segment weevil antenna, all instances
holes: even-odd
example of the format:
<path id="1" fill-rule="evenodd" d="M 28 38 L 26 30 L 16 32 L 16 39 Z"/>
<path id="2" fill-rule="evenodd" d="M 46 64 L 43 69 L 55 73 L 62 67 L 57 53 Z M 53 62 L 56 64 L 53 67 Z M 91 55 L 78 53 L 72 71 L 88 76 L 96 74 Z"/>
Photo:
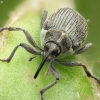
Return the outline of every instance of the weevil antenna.
<path id="1" fill-rule="evenodd" d="M 40 71 L 48 58 L 51 52 L 48 52 L 44 59 L 43 59 L 41 63 L 34 76 L 34 79 L 36 79 Z"/>

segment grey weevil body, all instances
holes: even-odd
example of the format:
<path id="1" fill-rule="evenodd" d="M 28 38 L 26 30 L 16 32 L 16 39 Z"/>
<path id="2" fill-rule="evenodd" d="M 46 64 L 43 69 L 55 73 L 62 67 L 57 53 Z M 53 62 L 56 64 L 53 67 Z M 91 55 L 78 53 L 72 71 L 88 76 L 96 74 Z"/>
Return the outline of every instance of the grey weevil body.
<path id="1" fill-rule="evenodd" d="M 23 43 L 21 43 L 14 48 L 10 55 L 7 59 L 0 59 L 0 61 L 5 62 L 10 62 L 16 51 L 20 46 L 26 50 L 27 51 L 35 55 L 42 55 L 43 57 L 43 59 L 41 63 L 34 76 L 35 80 L 36 79 L 45 62 L 47 61 L 51 62 L 49 64 L 49 69 L 54 76 L 56 80 L 52 83 L 44 88 L 40 91 L 41 96 L 41 100 L 44 100 L 43 95 L 44 92 L 53 86 L 57 83 L 59 79 L 59 75 L 56 70 L 51 63 L 56 62 L 65 66 L 71 67 L 74 66 L 82 66 L 88 77 L 94 78 L 99 84 L 100 82 L 100 80 L 94 76 L 88 71 L 87 67 L 80 62 L 78 61 L 60 61 L 59 58 L 66 56 L 70 56 L 75 54 L 79 54 L 84 52 L 88 50 L 92 45 L 93 44 L 89 43 L 84 46 L 83 45 L 84 41 L 86 40 L 87 34 L 87 21 L 78 13 L 70 8 L 60 8 L 58 11 L 52 14 L 47 18 L 48 11 L 44 11 L 42 16 L 41 23 L 41 47 L 43 48 L 38 47 L 34 40 L 31 36 L 25 29 L 13 27 L 8 27 L 0 28 L 0 32 L 4 30 L 15 31 L 23 31 L 28 41 L 33 47 L 33 48 L 27 44 Z M 32 57 L 28 60 L 30 61 L 35 57 Z M 35 48 L 36 50 L 33 49 Z"/>
<path id="2" fill-rule="evenodd" d="M 83 17 L 76 12 L 69 8 L 62 8 L 60 9 L 56 12 L 49 16 L 49 18 L 45 19 L 43 23 L 42 22 L 41 38 L 41 44 L 44 48 L 44 45 L 47 45 L 47 42 L 51 41 L 55 41 L 56 42 L 60 45 L 61 51 L 60 55 L 59 56 L 64 54 L 66 57 L 65 52 L 67 55 L 71 55 L 75 53 L 79 53 L 78 51 L 81 47 L 86 38 L 87 34 L 87 23 Z M 90 42 L 88 45 L 89 49 L 90 48 L 92 44 Z M 44 16 L 48 16 L 45 14 L 48 12 L 44 11 Z"/>

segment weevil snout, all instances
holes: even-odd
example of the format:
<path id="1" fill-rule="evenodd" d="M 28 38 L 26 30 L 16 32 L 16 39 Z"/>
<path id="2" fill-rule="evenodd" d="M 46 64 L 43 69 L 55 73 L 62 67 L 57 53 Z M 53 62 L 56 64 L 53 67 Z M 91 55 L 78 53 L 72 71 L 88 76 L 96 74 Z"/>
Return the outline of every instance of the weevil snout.
<path id="1" fill-rule="evenodd" d="M 53 59 L 58 56 L 61 52 L 61 48 L 59 44 L 57 42 L 53 41 L 50 41 L 46 42 L 46 43 L 44 47 L 44 58 L 41 63 L 34 76 L 35 80 L 36 79 L 40 71 L 45 63 L 48 59 Z"/>

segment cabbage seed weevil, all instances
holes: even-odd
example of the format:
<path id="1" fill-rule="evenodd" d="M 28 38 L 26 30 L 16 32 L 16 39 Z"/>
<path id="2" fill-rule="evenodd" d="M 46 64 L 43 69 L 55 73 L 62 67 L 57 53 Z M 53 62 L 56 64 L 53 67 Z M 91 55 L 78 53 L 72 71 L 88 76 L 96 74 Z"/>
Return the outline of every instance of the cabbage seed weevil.
<path id="1" fill-rule="evenodd" d="M 13 31 L 23 31 L 24 34 L 29 43 L 33 46 L 33 48 L 27 44 L 23 43 L 21 43 L 14 48 L 10 55 L 7 59 L 0 59 L 0 61 L 5 62 L 10 62 L 16 51 L 20 46 L 26 50 L 27 51 L 35 55 L 42 55 L 43 57 L 43 59 L 34 76 L 34 79 L 36 79 L 45 62 L 47 61 L 51 62 L 49 64 L 49 69 L 54 76 L 55 77 L 55 81 L 49 85 L 43 88 L 40 92 L 41 96 L 41 100 L 44 100 L 43 95 L 44 92 L 53 86 L 57 83 L 59 79 L 59 75 L 56 70 L 53 66 L 53 62 L 56 62 L 65 66 L 72 67 L 76 66 L 80 66 L 83 67 L 84 71 L 86 72 L 87 76 L 93 78 L 99 83 L 100 83 L 100 80 L 94 76 L 90 73 L 85 65 L 78 61 L 60 61 L 59 58 L 73 55 L 78 54 L 80 54 L 88 50 L 92 45 L 93 44 L 89 43 L 84 46 L 83 45 L 84 41 L 86 40 L 87 34 L 87 23 L 85 19 L 78 13 L 70 8 L 61 8 L 56 12 L 55 12 L 52 14 L 47 18 L 48 11 L 44 11 L 42 16 L 41 23 L 41 48 L 37 46 L 37 45 L 34 40 L 29 33 L 25 29 L 13 27 L 8 27 L 0 28 L 0 32 L 4 30 Z M 29 59 L 31 61 L 34 57 Z M 36 50 L 33 49 L 35 48 Z"/>

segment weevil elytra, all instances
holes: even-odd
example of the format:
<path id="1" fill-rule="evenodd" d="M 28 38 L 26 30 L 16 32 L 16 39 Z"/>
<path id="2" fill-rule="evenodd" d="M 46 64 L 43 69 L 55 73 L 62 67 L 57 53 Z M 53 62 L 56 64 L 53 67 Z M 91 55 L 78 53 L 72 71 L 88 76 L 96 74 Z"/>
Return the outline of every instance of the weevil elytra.
<path id="1" fill-rule="evenodd" d="M 35 80 L 36 79 L 45 62 L 48 61 L 49 61 L 49 69 L 54 76 L 55 77 L 55 81 L 49 85 L 43 88 L 40 92 L 41 96 L 41 100 L 44 100 L 43 93 L 47 90 L 53 86 L 57 83 L 59 79 L 59 75 L 56 70 L 53 66 L 53 62 L 56 62 L 65 66 L 70 67 L 79 66 L 83 67 L 84 71 L 86 72 L 87 76 L 93 78 L 99 83 L 100 83 L 100 80 L 94 76 L 90 73 L 85 65 L 78 61 L 61 61 L 58 59 L 65 56 L 71 56 L 76 54 L 80 54 L 88 50 L 92 45 L 92 43 L 89 43 L 84 46 L 83 45 L 84 41 L 86 40 L 87 34 L 87 21 L 78 13 L 70 8 L 60 8 L 60 9 L 52 14 L 47 18 L 47 16 L 48 12 L 46 11 L 43 12 L 41 22 L 41 48 L 36 44 L 34 40 L 29 33 L 25 29 L 13 27 L 6 27 L 0 28 L 0 32 L 4 31 L 2 30 L 15 31 L 23 31 L 23 32 L 26 37 L 26 38 L 31 45 L 32 46 L 27 45 L 29 44 L 21 43 L 14 48 L 10 55 L 7 59 L 0 59 L 0 61 L 5 62 L 10 62 L 14 55 L 16 51 L 20 46 L 24 48 L 27 51 L 35 55 L 42 55 L 43 57 L 43 59 L 34 76 Z M 29 59 L 31 61 L 34 57 Z M 35 51 L 34 49 L 35 47 Z"/>

